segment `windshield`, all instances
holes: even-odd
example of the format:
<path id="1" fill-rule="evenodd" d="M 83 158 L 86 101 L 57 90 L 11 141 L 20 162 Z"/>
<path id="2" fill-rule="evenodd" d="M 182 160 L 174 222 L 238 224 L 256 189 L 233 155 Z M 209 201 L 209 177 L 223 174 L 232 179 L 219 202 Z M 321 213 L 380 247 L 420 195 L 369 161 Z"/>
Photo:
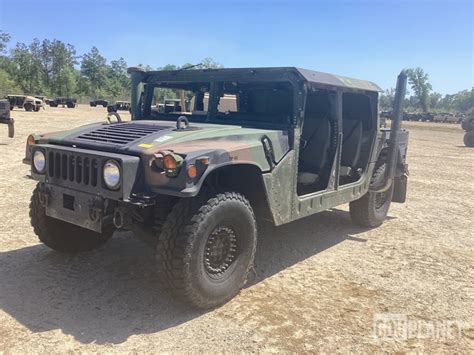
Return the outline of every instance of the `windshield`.
<path id="1" fill-rule="evenodd" d="M 293 88 L 289 83 L 281 82 L 244 82 L 231 81 L 208 83 L 210 82 L 178 83 L 164 82 L 147 87 L 142 95 L 142 101 L 143 119 L 175 120 L 182 115 L 186 116 L 190 122 L 204 122 L 228 124 L 240 124 L 261 126 L 265 125 L 289 125 L 294 110 L 293 101 Z"/>

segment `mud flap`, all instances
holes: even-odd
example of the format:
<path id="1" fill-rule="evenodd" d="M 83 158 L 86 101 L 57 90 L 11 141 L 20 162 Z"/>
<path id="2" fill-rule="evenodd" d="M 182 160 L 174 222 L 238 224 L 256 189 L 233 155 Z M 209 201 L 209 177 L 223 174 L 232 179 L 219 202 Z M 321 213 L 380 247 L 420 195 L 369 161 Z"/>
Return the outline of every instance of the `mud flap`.
<path id="1" fill-rule="evenodd" d="M 8 124 L 8 137 L 10 138 L 14 138 L 14 121 L 12 118 Z"/>
<path id="2" fill-rule="evenodd" d="M 8 125 L 8 137 L 10 138 L 14 138 L 14 120 L 12 119 L 6 119 L 0 118 L 0 124 L 4 124 Z"/>
<path id="3" fill-rule="evenodd" d="M 406 201 L 407 187 L 407 175 L 403 175 L 395 178 L 393 184 L 394 182 L 394 187 L 392 199 L 392 202 L 399 203 L 403 203 Z"/>

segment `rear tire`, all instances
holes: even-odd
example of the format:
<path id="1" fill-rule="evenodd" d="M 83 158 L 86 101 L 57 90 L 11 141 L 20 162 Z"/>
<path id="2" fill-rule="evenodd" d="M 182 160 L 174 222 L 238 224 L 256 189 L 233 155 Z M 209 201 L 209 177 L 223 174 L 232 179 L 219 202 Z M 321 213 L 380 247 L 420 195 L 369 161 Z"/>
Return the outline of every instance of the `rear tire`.
<path id="1" fill-rule="evenodd" d="M 160 279 L 165 282 L 176 296 L 192 306 L 205 309 L 221 305 L 235 296 L 244 285 L 249 271 L 253 264 L 256 247 L 257 228 L 254 213 L 247 199 L 238 193 L 226 192 L 207 198 L 203 197 L 187 198 L 180 200 L 173 208 L 163 225 L 158 241 L 156 252 Z"/>
<path id="2" fill-rule="evenodd" d="M 472 131 L 467 131 L 464 136 L 463 140 L 466 147 L 474 147 L 474 130 Z"/>
<path id="3" fill-rule="evenodd" d="M 349 206 L 351 218 L 354 223 L 366 227 L 372 228 L 380 226 L 386 218 L 391 203 L 393 192 L 393 183 L 386 192 L 380 193 L 368 192 L 359 199 L 350 203 Z M 385 162 L 376 169 L 371 181 L 371 185 L 379 186 L 383 183 L 386 166 Z"/>
<path id="4" fill-rule="evenodd" d="M 101 233 L 94 232 L 69 223 L 64 222 L 46 215 L 45 208 L 39 203 L 39 183 L 32 194 L 30 205 L 30 221 L 35 233 L 38 237 L 40 241 L 50 248 L 63 253 L 75 253 L 89 251 L 98 248 L 107 242 L 113 236 L 114 228 L 110 226 Z"/>

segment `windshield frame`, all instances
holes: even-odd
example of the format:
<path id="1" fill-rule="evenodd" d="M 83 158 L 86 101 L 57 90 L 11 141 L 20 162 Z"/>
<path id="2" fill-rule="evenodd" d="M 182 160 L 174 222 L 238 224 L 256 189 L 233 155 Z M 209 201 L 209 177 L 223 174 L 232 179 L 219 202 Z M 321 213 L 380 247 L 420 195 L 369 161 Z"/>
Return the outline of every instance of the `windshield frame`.
<path id="1" fill-rule="evenodd" d="M 287 75 L 274 75 L 274 73 L 260 72 L 258 78 L 255 74 L 245 75 L 211 75 L 213 71 L 208 71 L 189 70 L 181 72 L 147 72 L 142 79 L 143 89 L 140 96 L 139 104 L 141 108 L 139 117 L 133 119 L 144 119 L 174 121 L 180 116 L 176 114 L 166 114 L 152 115 L 151 108 L 154 89 L 165 84 L 165 87 L 185 88 L 205 83 L 209 85 L 209 101 L 207 115 L 196 115 L 192 116 L 188 113 L 181 113 L 191 119 L 190 122 L 197 122 L 228 125 L 234 125 L 254 127 L 268 127 L 285 128 L 297 126 L 302 111 L 304 106 L 304 95 L 305 87 L 302 81 L 295 76 Z M 223 82 L 230 82 L 235 81 L 243 84 L 248 83 L 284 83 L 289 84 L 292 91 L 292 100 L 293 108 L 292 113 L 287 122 L 267 122 L 239 119 L 235 117 L 228 120 L 222 118 L 218 113 L 218 106 L 220 91 Z"/>

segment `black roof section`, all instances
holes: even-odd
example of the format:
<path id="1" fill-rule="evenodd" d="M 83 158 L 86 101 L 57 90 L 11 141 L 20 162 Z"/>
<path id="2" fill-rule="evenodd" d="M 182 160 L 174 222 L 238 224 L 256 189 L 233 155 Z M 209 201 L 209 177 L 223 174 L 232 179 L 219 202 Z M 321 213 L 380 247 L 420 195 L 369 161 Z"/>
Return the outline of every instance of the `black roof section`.
<path id="1" fill-rule="evenodd" d="M 165 81 L 195 81 L 231 80 L 234 79 L 252 80 L 253 77 L 256 80 L 285 80 L 297 79 L 316 84 L 325 86 L 347 88 L 367 91 L 382 92 L 381 88 L 373 82 L 331 74 L 294 67 L 265 67 L 261 68 L 233 68 L 211 69 L 197 69 L 166 71 L 143 71 L 144 81 L 156 82 Z M 137 68 L 129 68 L 138 72 Z"/>

